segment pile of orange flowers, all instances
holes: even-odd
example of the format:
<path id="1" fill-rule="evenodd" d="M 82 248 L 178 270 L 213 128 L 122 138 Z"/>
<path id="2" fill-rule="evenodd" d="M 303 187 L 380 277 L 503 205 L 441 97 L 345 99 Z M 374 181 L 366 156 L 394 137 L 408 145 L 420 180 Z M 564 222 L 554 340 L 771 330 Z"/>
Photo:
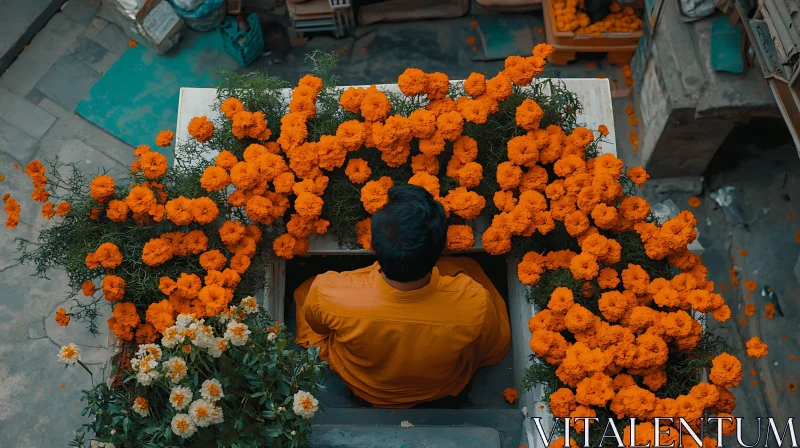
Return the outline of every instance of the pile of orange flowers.
<path id="1" fill-rule="evenodd" d="M 557 31 L 594 35 L 603 33 L 626 32 L 642 31 L 642 19 L 636 15 L 634 9 L 630 6 L 622 7 L 618 2 L 612 2 L 610 6 L 610 12 L 605 18 L 593 23 L 588 15 L 583 12 L 584 6 L 583 0 L 554 0 L 551 7 Z"/>

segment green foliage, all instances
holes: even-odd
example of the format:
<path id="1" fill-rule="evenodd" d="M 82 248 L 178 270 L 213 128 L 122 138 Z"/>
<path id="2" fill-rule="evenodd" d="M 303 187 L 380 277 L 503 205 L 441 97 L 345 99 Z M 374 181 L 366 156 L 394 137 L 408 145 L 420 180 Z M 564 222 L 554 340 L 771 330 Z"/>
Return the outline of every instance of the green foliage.
<path id="1" fill-rule="evenodd" d="M 269 328 L 275 324 L 264 310 L 246 317 L 243 322 L 251 331 L 248 343 L 241 346 L 231 346 L 218 358 L 213 358 L 206 350 L 193 345 L 188 355 L 183 352 L 181 342 L 174 348 L 161 347 L 163 361 L 179 356 L 186 361 L 188 374 L 177 384 L 191 388 L 195 399 L 199 399 L 201 384 L 208 379 L 218 379 L 222 385 L 224 396 L 217 404 L 223 411 L 224 422 L 203 428 L 187 440 L 173 434 L 171 420 L 178 412 L 169 402 L 170 391 L 175 385 L 163 375 L 148 386 L 140 385 L 130 370 L 115 369 L 109 383 L 101 382 L 83 393 L 82 401 L 86 403 L 82 415 L 90 417 L 90 422 L 83 424 L 70 446 L 88 446 L 91 440 L 114 443 L 118 447 L 138 446 L 143 447 L 181 446 L 186 447 L 257 447 L 266 446 L 291 448 L 305 446 L 305 439 L 311 428 L 309 421 L 292 412 L 293 395 L 300 390 L 316 395 L 324 379 L 325 368 L 315 348 L 303 352 L 292 349 L 292 337 L 282 327 L 274 341 L 269 340 Z M 131 409 L 137 396 L 148 400 L 150 415 L 143 417 Z M 218 317 L 205 321 L 220 336 L 225 330 L 225 325 Z"/>

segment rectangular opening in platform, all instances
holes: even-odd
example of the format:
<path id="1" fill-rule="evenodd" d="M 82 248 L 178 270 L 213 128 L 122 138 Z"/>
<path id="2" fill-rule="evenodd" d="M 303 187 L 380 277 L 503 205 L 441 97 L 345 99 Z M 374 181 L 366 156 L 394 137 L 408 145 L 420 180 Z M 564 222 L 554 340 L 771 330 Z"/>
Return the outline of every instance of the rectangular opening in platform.
<path id="1" fill-rule="evenodd" d="M 511 409 L 517 407 L 503 400 L 502 393 L 505 388 L 512 386 L 514 379 L 512 350 L 499 364 L 479 369 L 470 383 L 459 396 L 446 398 L 418 406 L 422 408 L 472 409 L 479 408 L 490 408 Z M 310 277 L 329 271 L 348 271 L 370 266 L 376 261 L 374 255 L 317 255 L 295 258 L 286 262 L 285 275 L 285 323 L 293 333 L 296 329 L 296 310 L 293 296 L 294 290 Z M 330 408 L 370 407 L 368 403 L 356 397 L 336 375 L 331 372 L 326 382 L 326 390 L 320 394 L 321 403 Z M 504 258 L 492 256 L 484 253 L 471 253 L 456 256 L 472 258 L 477 262 L 505 300 L 508 309 L 508 288 L 507 265 Z"/>

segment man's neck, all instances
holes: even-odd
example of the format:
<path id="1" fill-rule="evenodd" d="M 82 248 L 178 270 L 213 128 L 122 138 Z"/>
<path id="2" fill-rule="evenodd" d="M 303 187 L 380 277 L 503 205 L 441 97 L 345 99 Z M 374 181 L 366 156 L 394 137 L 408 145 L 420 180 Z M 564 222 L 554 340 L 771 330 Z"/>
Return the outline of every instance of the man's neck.
<path id="1" fill-rule="evenodd" d="M 404 292 L 412 291 L 420 289 L 426 286 L 430 283 L 431 277 L 431 273 L 428 273 L 426 276 L 419 280 L 408 282 L 398 282 L 387 278 L 385 274 L 382 271 L 381 274 L 388 285 L 397 290 Z"/>

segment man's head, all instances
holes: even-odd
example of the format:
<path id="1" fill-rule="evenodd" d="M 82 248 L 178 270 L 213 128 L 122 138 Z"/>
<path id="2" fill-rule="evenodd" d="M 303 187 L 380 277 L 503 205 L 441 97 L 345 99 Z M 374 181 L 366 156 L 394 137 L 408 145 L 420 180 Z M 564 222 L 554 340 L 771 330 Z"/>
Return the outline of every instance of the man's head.
<path id="1" fill-rule="evenodd" d="M 446 245 L 447 223 L 444 208 L 431 194 L 421 187 L 412 185 L 399 185 L 391 188 L 388 193 L 389 199 L 387 204 L 373 215 L 371 225 L 372 238 L 371 242 L 381 269 L 387 278 L 399 282 L 409 282 L 422 279 L 430 272 L 438 260 Z"/>

